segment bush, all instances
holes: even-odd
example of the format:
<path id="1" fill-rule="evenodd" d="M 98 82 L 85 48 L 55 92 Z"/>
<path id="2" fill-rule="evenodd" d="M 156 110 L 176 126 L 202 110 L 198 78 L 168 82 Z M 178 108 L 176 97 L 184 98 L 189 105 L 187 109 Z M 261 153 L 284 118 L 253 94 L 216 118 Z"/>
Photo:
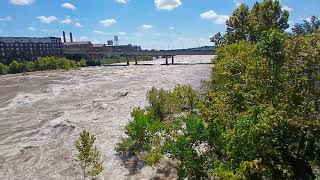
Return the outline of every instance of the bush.
<path id="1" fill-rule="evenodd" d="M 9 73 L 13 74 L 18 73 L 22 73 L 24 71 L 23 64 L 16 62 L 18 61 L 13 61 L 13 62 L 9 64 Z"/>
<path id="2" fill-rule="evenodd" d="M 27 72 L 31 72 L 35 71 L 35 63 L 32 61 L 30 61 L 26 63 L 25 66 L 26 66 L 26 70 Z"/>
<path id="3" fill-rule="evenodd" d="M 65 58 L 45 57 L 39 57 L 36 61 L 32 61 L 22 62 L 14 61 L 7 66 L 3 64 L 0 63 L 0 75 L 8 73 L 14 74 L 15 73 L 19 73 L 27 71 L 28 72 L 38 71 L 51 70 L 63 69 L 67 70 L 74 69 L 79 69 L 77 68 L 86 66 L 85 60 L 82 59 L 81 61 L 77 63 L 76 61 L 69 60 Z"/>
<path id="4" fill-rule="evenodd" d="M 8 66 L 4 65 L 5 64 L 0 63 L 0 75 L 2 75 L 7 74 L 9 70 Z"/>

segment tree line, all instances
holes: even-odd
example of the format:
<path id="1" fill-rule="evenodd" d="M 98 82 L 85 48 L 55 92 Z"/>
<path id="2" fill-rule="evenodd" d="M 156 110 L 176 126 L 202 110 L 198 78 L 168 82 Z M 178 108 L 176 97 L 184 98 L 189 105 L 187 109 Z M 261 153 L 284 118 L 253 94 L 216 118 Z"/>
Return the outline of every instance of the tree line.
<path id="1" fill-rule="evenodd" d="M 121 154 L 138 157 L 148 165 L 157 165 L 164 156 L 178 162 L 178 179 L 314 179 L 319 178 L 320 156 L 320 68 L 320 39 L 319 20 L 313 16 L 311 22 L 307 21 L 294 26 L 292 33 L 284 32 L 288 27 L 289 12 L 281 9 L 281 3 L 276 0 L 264 0 L 256 3 L 251 10 L 244 4 L 237 8 L 226 23 L 227 27 L 225 34 L 216 35 L 212 40 L 219 46 L 216 51 L 216 57 L 212 60 L 215 65 L 210 80 L 203 81 L 201 91 L 195 91 L 188 85 L 178 85 L 175 89 L 167 91 L 162 89 L 152 88 L 147 95 L 149 105 L 146 109 L 138 108 L 134 109 L 132 113 L 133 120 L 126 126 L 126 135 L 117 146 L 116 150 Z"/>
<path id="2" fill-rule="evenodd" d="M 8 65 L 7 65 L 0 63 L 0 75 L 9 74 L 38 71 L 51 70 L 63 69 L 68 70 L 73 69 L 77 69 L 81 67 L 85 67 L 87 64 L 86 65 L 86 60 L 82 59 L 78 62 L 64 58 L 50 57 L 39 57 L 37 60 L 33 61 L 13 61 Z"/>

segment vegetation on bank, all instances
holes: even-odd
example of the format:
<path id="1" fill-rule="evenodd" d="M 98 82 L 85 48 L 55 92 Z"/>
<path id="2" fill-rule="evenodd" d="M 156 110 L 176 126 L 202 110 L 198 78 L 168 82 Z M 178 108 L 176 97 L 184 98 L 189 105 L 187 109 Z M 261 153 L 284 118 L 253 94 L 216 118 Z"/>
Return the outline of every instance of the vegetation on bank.
<path id="1" fill-rule="evenodd" d="M 13 61 L 8 65 L 7 65 L 0 63 L 0 75 L 8 74 L 12 74 L 26 72 L 40 71 L 49 70 L 66 69 L 64 70 L 77 69 L 86 66 L 86 61 L 83 59 L 77 62 L 75 61 L 64 58 L 50 57 L 39 57 L 37 60 L 33 61 L 23 61 L 17 62 L 19 61 Z"/>
<path id="2" fill-rule="evenodd" d="M 121 63 L 125 63 L 129 61 L 130 62 L 134 62 L 135 60 L 140 61 L 151 61 L 153 58 L 150 56 L 136 56 L 132 57 L 120 56 L 109 56 L 111 57 L 106 57 L 100 60 L 99 60 L 101 64 L 110 64 Z"/>
<path id="3" fill-rule="evenodd" d="M 227 32 L 223 35 L 213 37 L 214 42 L 218 42 L 217 56 L 213 61 L 215 65 L 210 80 L 203 82 L 201 91 L 197 92 L 189 86 L 179 85 L 173 90 L 169 91 L 153 88 L 146 94 L 150 105 L 145 109 L 137 108 L 132 111 L 133 121 L 126 126 L 126 136 L 118 145 L 116 149 L 119 153 L 138 157 L 149 165 L 157 165 L 164 156 L 168 157 L 178 162 L 178 179 L 315 179 L 320 163 L 320 70 L 320 34 L 319 27 L 301 33 L 287 34 L 284 30 L 288 28 L 288 21 L 289 13 L 282 10 L 279 1 L 271 0 L 266 0 L 255 4 L 251 11 L 244 3 L 236 10 L 227 22 Z"/>

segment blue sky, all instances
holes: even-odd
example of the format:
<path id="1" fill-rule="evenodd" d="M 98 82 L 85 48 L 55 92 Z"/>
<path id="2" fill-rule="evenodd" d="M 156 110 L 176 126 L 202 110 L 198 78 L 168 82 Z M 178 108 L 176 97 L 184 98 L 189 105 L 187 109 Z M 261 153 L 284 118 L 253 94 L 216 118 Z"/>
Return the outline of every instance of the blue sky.
<path id="1" fill-rule="evenodd" d="M 247 3 L 251 8 L 255 0 L 0 0 L 0 36 L 56 36 L 61 37 L 62 31 L 73 32 L 75 40 L 90 40 L 95 43 L 104 43 L 108 40 L 113 39 L 113 35 L 119 35 L 120 44 L 136 44 L 140 45 L 144 48 L 164 49 L 193 47 L 207 45 L 212 45 L 209 41 L 209 37 L 218 32 L 224 32 L 225 28 L 224 21 L 241 2 Z M 281 0 L 282 6 L 290 11 L 290 24 L 301 21 L 313 15 L 319 16 L 320 6 L 320 0 Z"/>

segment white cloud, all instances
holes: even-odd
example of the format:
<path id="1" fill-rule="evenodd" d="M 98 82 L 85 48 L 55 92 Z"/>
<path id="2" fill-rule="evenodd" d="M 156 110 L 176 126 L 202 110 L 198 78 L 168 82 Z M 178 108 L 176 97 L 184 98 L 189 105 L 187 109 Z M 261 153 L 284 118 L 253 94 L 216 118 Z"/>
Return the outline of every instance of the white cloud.
<path id="1" fill-rule="evenodd" d="M 86 36 L 81 36 L 79 39 L 79 41 L 87 41 L 88 39 L 88 37 Z"/>
<path id="2" fill-rule="evenodd" d="M 289 12 L 290 12 L 294 9 L 288 6 L 284 5 L 282 8 L 283 11 L 286 10 Z"/>
<path id="3" fill-rule="evenodd" d="M 47 16 L 49 17 L 43 16 L 38 16 L 37 19 L 39 19 L 42 23 L 51 24 L 53 22 L 59 20 L 54 16 Z"/>
<path id="4" fill-rule="evenodd" d="M 35 32 L 37 30 L 33 27 L 29 27 L 28 29 L 31 31 Z"/>
<path id="5" fill-rule="evenodd" d="M 70 17 L 66 17 L 65 19 L 60 22 L 64 24 L 68 24 L 72 23 L 72 19 Z"/>
<path id="6" fill-rule="evenodd" d="M 83 27 L 81 23 L 77 22 L 74 24 L 76 27 L 82 28 Z"/>
<path id="7" fill-rule="evenodd" d="M 168 28 L 171 30 L 174 30 L 176 28 L 172 26 Z"/>
<path id="8" fill-rule="evenodd" d="M 70 3 L 63 3 L 61 6 L 61 7 L 72 10 L 76 10 L 77 9 L 76 6 Z"/>
<path id="9" fill-rule="evenodd" d="M 155 0 L 154 2 L 156 7 L 158 8 L 156 9 L 167 10 L 169 11 L 174 9 L 182 5 L 182 4 L 181 0 Z"/>
<path id="10" fill-rule="evenodd" d="M 98 22 L 102 25 L 107 27 L 112 25 L 118 22 L 114 19 L 103 19 L 105 20 L 101 20 Z"/>
<path id="11" fill-rule="evenodd" d="M 243 0 L 233 0 L 233 2 L 237 5 L 235 6 L 240 6 L 243 2 Z"/>
<path id="12" fill-rule="evenodd" d="M 116 34 L 120 36 L 124 36 L 128 34 L 125 32 L 117 32 Z"/>
<path id="13" fill-rule="evenodd" d="M 11 21 L 13 19 L 9 16 L 5 16 L 7 17 L 0 18 L 0 21 Z"/>
<path id="14" fill-rule="evenodd" d="M 116 0 L 117 3 L 124 4 L 126 4 L 130 1 L 128 0 Z"/>
<path id="15" fill-rule="evenodd" d="M 152 25 L 144 24 L 141 26 L 142 29 L 147 30 L 152 29 L 154 27 Z"/>
<path id="16" fill-rule="evenodd" d="M 201 14 L 200 15 L 201 18 L 207 20 L 212 20 L 214 23 L 219 24 L 226 24 L 224 23 L 228 20 L 229 16 L 225 15 L 220 15 L 215 12 L 216 11 L 210 10 Z"/>
<path id="17" fill-rule="evenodd" d="M 107 33 L 97 30 L 92 31 L 97 34 L 104 35 Z"/>
<path id="18" fill-rule="evenodd" d="M 25 6 L 30 5 L 35 1 L 33 0 L 10 0 L 10 3 L 14 5 Z"/>

